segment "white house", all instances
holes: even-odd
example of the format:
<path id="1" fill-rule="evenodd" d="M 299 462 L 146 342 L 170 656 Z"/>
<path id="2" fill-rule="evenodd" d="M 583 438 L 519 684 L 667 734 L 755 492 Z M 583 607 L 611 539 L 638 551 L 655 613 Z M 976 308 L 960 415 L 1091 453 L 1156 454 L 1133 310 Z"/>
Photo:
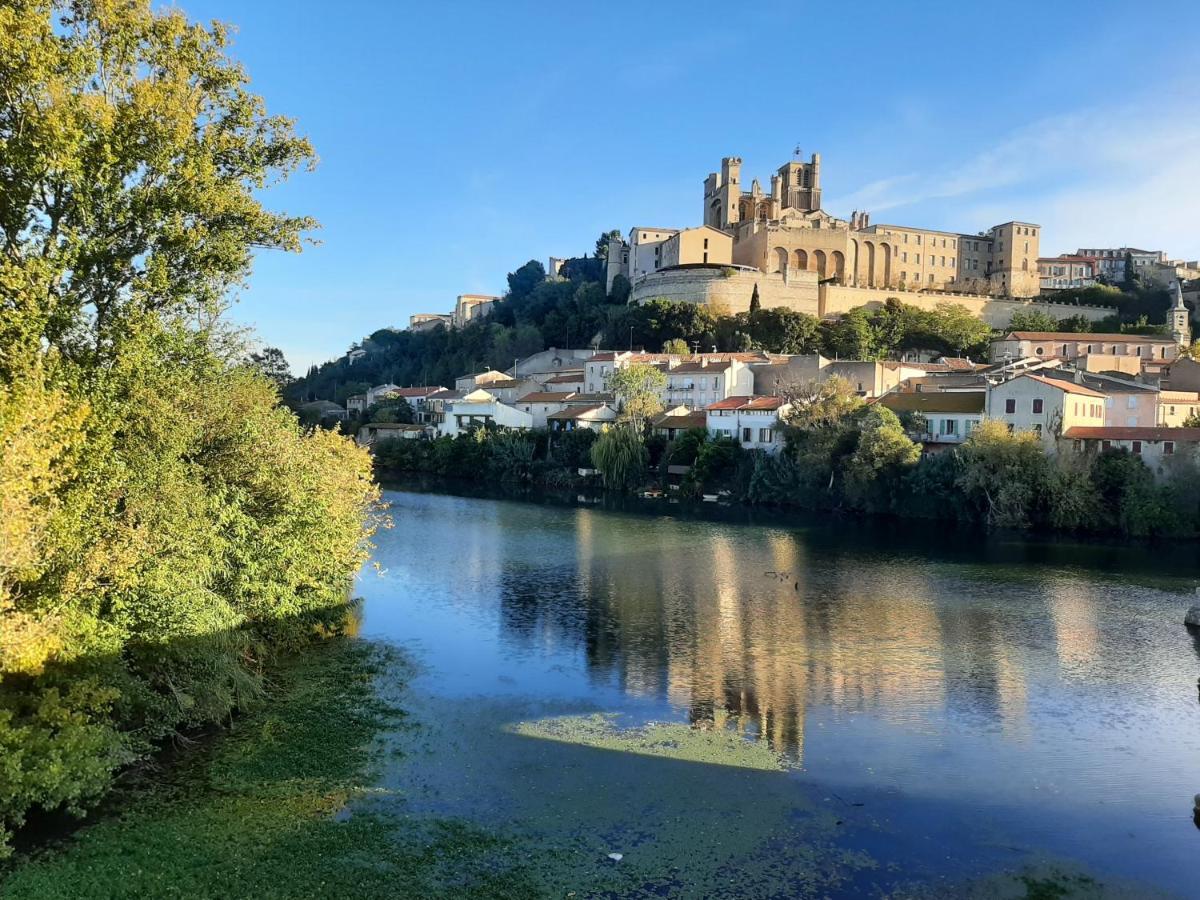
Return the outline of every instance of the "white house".
<path id="1" fill-rule="evenodd" d="M 438 426 L 440 435 L 456 436 L 477 427 L 489 425 L 505 428 L 527 429 L 532 427 L 533 417 L 528 413 L 503 403 L 485 390 L 477 389 L 458 399 L 445 401 L 442 410 L 442 420 Z"/>
<path id="2" fill-rule="evenodd" d="M 925 427 L 919 430 L 912 428 L 907 429 L 913 440 L 918 440 L 927 445 L 945 445 L 962 443 L 982 421 L 986 399 L 986 391 L 977 389 L 967 390 L 894 392 L 883 395 L 877 402 L 903 417 L 905 413 L 921 414 L 925 421 Z"/>
<path id="3" fill-rule="evenodd" d="M 547 417 L 547 424 L 550 429 L 556 431 L 571 431 L 581 429 L 600 430 L 605 426 L 617 421 L 617 411 L 607 404 L 599 404 L 590 406 L 568 407 L 552 414 Z"/>
<path id="4" fill-rule="evenodd" d="M 775 453 L 783 446 L 784 440 L 780 426 L 782 418 L 790 411 L 790 404 L 780 397 L 746 396 L 732 396 L 709 405 L 705 409 L 707 429 L 712 437 L 726 437 L 738 440 L 743 448 Z"/>
<path id="5" fill-rule="evenodd" d="M 547 428 L 547 416 L 568 408 L 570 398 L 574 395 L 570 392 L 548 391 L 533 391 L 518 399 L 513 405 L 518 409 L 532 415 L 532 428 Z"/>
<path id="6" fill-rule="evenodd" d="M 661 396 L 664 407 L 685 406 L 691 409 L 707 408 L 709 404 L 734 396 L 752 396 L 754 389 L 754 372 L 751 367 L 736 359 L 716 359 L 702 356 L 692 360 L 657 364 L 667 377 L 667 384 Z"/>
<path id="7" fill-rule="evenodd" d="M 394 391 L 400 390 L 400 386 L 390 383 L 387 383 L 370 388 L 366 393 L 366 406 L 368 407 L 377 404 L 382 397 Z"/>

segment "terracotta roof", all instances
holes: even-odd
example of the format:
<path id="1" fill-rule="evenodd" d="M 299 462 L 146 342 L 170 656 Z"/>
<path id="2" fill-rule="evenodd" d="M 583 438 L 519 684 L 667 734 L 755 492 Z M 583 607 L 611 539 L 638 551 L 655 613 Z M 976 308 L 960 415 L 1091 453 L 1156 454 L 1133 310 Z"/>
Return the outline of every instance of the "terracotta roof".
<path id="1" fill-rule="evenodd" d="M 587 362 L 594 362 L 611 361 L 615 359 L 617 353 L 610 351 L 598 353 L 588 358 Z"/>
<path id="2" fill-rule="evenodd" d="M 1064 341 L 1070 343 L 1082 343 L 1104 341 L 1113 342 L 1130 341 L 1134 342 L 1175 343 L 1174 338 L 1166 335 L 1145 335 L 1102 333 L 1073 333 L 1014 331 L 1006 334 L 1004 339 L 1032 340 L 1037 341 Z"/>
<path id="3" fill-rule="evenodd" d="M 518 398 L 517 403 L 542 403 L 565 402 L 567 399 L 576 396 L 571 392 L 541 392 L 535 391 Z"/>
<path id="4" fill-rule="evenodd" d="M 1161 390 L 1159 396 L 1161 402 L 1179 402 L 1183 403 L 1192 402 L 1200 402 L 1200 393 L 1196 392 L 1188 391 Z"/>
<path id="5" fill-rule="evenodd" d="M 969 359 L 965 358 L 949 357 L 942 357 L 941 361 L 953 371 L 965 371 L 969 372 L 981 367 L 981 365 L 973 362 Z"/>
<path id="6" fill-rule="evenodd" d="M 1077 384 L 1070 381 L 1054 379 L 1026 372 L 1013 381 L 1023 378 L 1027 378 L 1042 384 L 1059 389 L 1067 393 L 1076 394 L 1101 398 L 1106 398 L 1105 394 Z"/>
<path id="7" fill-rule="evenodd" d="M 983 413 L 986 395 L 983 390 L 971 391 L 916 393 L 886 393 L 878 399 L 878 403 L 896 412 L 908 411 L 946 413 Z"/>
<path id="8" fill-rule="evenodd" d="M 428 399 L 445 400 L 451 400 L 460 399 L 465 396 L 465 392 L 456 390 L 444 389 L 440 389 L 436 393 L 429 395 Z"/>
<path id="9" fill-rule="evenodd" d="M 576 372 L 568 374 L 566 373 L 555 376 L 546 380 L 544 384 L 555 384 L 583 382 L 584 376 L 582 369 Z"/>
<path id="10" fill-rule="evenodd" d="M 764 396 L 733 396 L 709 405 L 704 410 L 775 410 L 785 406 L 786 402 L 782 397 Z"/>
<path id="11" fill-rule="evenodd" d="M 575 403 L 613 403 L 615 399 L 614 394 L 599 392 L 597 393 L 573 393 L 570 398 L 570 402 Z"/>
<path id="12" fill-rule="evenodd" d="M 671 374 L 708 373 L 719 371 L 728 371 L 731 362 L 727 360 L 702 360 L 700 361 L 684 361 L 666 370 Z"/>
<path id="13" fill-rule="evenodd" d="M 604 404 L 598 404 L 598 405 L 582 407 L 571 407 L 551 414 L 546 418 L 557 420 L 566 420 L 582 418 L 606 409 L 611 409 Z"/>
<path id="14" fill-rule="evenodd" d="M 485 382 L 486 387 L 490 389 L 504 389 L 517 387 L 524 383 L 524 379 L 515 379 L 508 378 L 504 379 Z"/>
<path id="15" fill-rule="evenodd" d="M 705 428 L 707 424 L 707 418 L 703 411 L 684 414 L 670 415 L 662 415 L 652 421 L 653 428 L 666 429 L 680 429 Z"/>
<path id="16" fill-rule="evenodd" d="M 1090 427 L 1078 426 L 1067 429 L 1063 436 L 1070 439 L 1091 440 L 1139 440 L 1152 442 L 1163 441 L 1200 442 L 1200 428 L 1144 427 Z"/>

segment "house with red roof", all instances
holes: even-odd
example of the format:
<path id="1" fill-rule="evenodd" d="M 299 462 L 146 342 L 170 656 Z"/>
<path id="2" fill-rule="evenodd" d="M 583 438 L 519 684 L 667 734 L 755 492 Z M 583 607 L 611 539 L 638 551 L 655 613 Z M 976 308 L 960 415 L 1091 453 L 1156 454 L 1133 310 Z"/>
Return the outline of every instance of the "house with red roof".
<path id="1" fill-rule="evenodd" d="M 1041 437 L 1048 451 L 1054 452 L 1059 437 L 1069 429 L 1077 427 L 1104 427 L 1106 394 L 1072 381 L 1055 379 L 1034 373 L 1027 373 L 987 388 L 986 416 L 1006 423 L 1011 431 L 1033 431 Z"/>
<path id="2" fill-rule="evenodd" d="M 704 407 L 706 423 L 710 436 L 736 439 L 744 449 L 759 450 L 772 454 L 777 453 L 784 445 L 782 426 L 792 406 L 782 398 L 773 396 L 732 396 Z"/>

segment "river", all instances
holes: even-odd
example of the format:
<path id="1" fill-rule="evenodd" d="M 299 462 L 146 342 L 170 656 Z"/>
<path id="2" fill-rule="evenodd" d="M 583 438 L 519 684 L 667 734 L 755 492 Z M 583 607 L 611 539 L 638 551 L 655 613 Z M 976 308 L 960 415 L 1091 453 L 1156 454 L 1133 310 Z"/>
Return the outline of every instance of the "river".
<path id="1" fill-rule="evenodd" d="M 458 816 L 550 854 L 556 868 L 546 876 L 559 896 L 859 896 L 987 893 L 998 873 L 1019 871 L 1179 896 L 1199 896 L 1200 831 L 1192 821 L 1193 796 L 1200 791 L 1200 644 L 1181 625 L 1200 573 L 1186 562 L 1194 550 L 1117 547 L 1024 541 L 948 533 L 940 525 L 722 521 L 394 490 L 384 492 L 395 526 L 379 534 L 374 559 L 360 577 L 364 635 L 402 646 L 413 663 L 397 698 L 412 717 L 380 777 L 380 795 L 410 816 Z"/>

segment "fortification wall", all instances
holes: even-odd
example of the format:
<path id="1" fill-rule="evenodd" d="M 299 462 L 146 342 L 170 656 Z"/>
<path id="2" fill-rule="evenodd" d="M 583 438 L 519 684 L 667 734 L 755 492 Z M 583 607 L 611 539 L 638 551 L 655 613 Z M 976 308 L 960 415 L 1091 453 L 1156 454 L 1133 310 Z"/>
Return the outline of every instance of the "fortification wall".
<path id="1" fill-rule="evenodd" d="M 633 287 L 631 302 L 640 304 L 656 299 L 703 304 L 722 312 L 732 314 L 748 310 L 755 285 L 758 286 L 760 305 L 763 309 L 782 307 L 816 316 L 819 310 L 818 280 L 816 272 L 796 272 L 786 279 L 779 273 L 770 274 L 718 266 L 700 266 L 656 271 L 638 280 Z"/>
<path id="2" fill-rule="evenodd" d="M 841 315 L 856 307 L 879 307 L 893 297 L 905 304 L 932 311 L 940 304 L 960 305 L 992 327 L 999 329 L 1007 327 L 1014 313 L 1020 311 L 1045 313 L 1059 320 L 1080 314 L 1090 321 L 1101 320 L 1116 311 L 1108 307 L 1089 306 L 1021 298 L 1006 298 L 964 294 L 940 293 L 925 293 L 825 284 L 820 286 L 819 308 L 822 316 Z"/>
<path id="3" fill-rule="evenodd" d="M 762 309 L 781 307 L 821 317 L 841 315 L 857 307 L 880 307 L 890 298 L 923 309 L 932 310 L 942 304 L 960 305 L 993 328 L 1006 328 L 1015 312 L 1043 312 L 1059 320 L 1079 314 L 1091 321 L 1101 320 L 1115 312 L 1112 308 L 1021 298 L 1007 298 L 968 294 L 906 291 L 892 289 L 853 287 L 829 283 L 818 285 L 817 273 L 810 271 L 796 271 L 789 275 L 717 266 L 698 266 L 662 270 L 643 276 L 633 287 L 631 302 L 640 304 L 655 299 L 704 304 L 716 311 L 730 314 L 747 311 L 756 284 Z"/>

